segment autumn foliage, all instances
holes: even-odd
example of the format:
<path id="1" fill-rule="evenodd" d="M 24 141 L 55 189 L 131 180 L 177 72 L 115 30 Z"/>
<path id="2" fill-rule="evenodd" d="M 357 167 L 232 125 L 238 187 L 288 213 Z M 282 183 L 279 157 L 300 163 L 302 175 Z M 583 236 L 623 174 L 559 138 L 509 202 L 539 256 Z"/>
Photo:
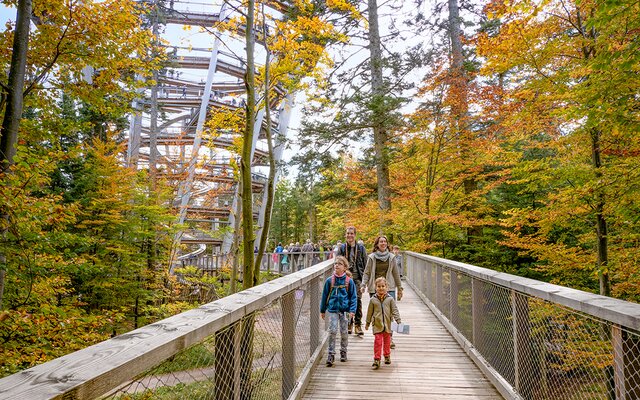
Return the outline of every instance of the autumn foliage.
<path id="1" fill-rule="evenodd" d="M 464 80 L 457 74 L 449 48 L 433 52 L 430 66 L 414 100 L 419 103 L 415 111 L 405 115 L 405 127 L 394 132 L 395 140 L 391 147 L 392 209 L 387 217 L 394 222 L 386 231 L 401 248 L 428 253 L 636 301 L 640 300 L 638 257 L 640 250 L 637 200 L 640 183 L 638 76 L 640 58 L 637 45 L 640 23 L 637 2 L 486 1 L 478 11 L 480 19 L 467 15 L 464 37 Z M 375 201 L 375 179 L 369 154 L 352 153 L 342 156 L 337 168 L 326 169 L 322 175 L 324 200 L 317 209 L 332 235 L 346 224 L 357 224 L 366 243 L 371 243 L 382 223 Z"/>
<path id="2" fill-rule="evenodd" d="M 453 55 L 450 35 L 433 25 L 413 34 L 434 46 L 411 99 L 412 109 L 399 116 L 400 99 L 379 118 L 389 122 L 387 154 L 389 163 L 391 210 L 380 211 L 376 165 L 369 142 L 337 149 L 319 145 L 321 162 L 309 161 L 296 180 L 283 180 L 278 186 L 270 238 L 277 243 L 311 239 L 332 242 L 343 239 L 345 225 L 355 225 L 369 252 L 380 230 L 403 249 L 417 251 L 640 302 L 640 112 L 638 94 L 640 90 L 640 4 L 629 0 L 611 2 L 581 1 L 487 0 L 467 15 L 459 33 L 462 51 Z M 171 206 L 173 189 L 167 181 L 151 188 L 145 172 L 127 169 L 123 161 L 123 140 L 130 103 L 141 83 L 135 77 L 148 77 L 163 66 L 159 51 L 142 19 L 138 3 L 130 0 L 82 1 L 39 0 L 34 3 L 23 116 L 14 167 L 0 176 L 0 207 L 9 217 L 0 223 L 7 233 L 0 243 L 0 252 L 6 256 L 6 286 L 0 307 L 0 375 L 9 374 L 110 337 L 191 306 L 179 300 L 174 278 L 165 274 L 175 219 Z M 332 26 L 333 17 L 350 14 L 350 23 L 365 25 L 351 1 L 331 0 L 321 8 L 317 2 L 296 0 L 291 14 L 265 16 L 274 34 L 269 38 L 271 99 L 257 95 L 257 108 L 280 101 L 283 94 L 316 85 L 327 88 L 333 61 L 325 50 L 329 44 L 346 41 L 348 35 Z M 371 127 L 366 118 L 356 119 L 347 106 L 331 116 L 342 130 L 329 131 L 325 144 L 338 137 L 356 139 Z M 242 132 L 245 109 L 217 111 L 207 123 L 208 136 Z M 0 47 L 0 81 L 4 86 L 12 48 Z M 0 35 L 2 43 L 11 43 L 14 27 L 8 22 Z M 218 28 L 241 32 L 242 19 Z M 256 85 L 265 85 L 264 67 L 257 67 Z M 331 106 L 329 98 L 314 98 L 319 108 Z M 0 112 L 4 112 L 5 95 L 2 91 Z M 350 101 L 365 103 L 356 93 Z M 242 138 L 235 139 L 236 150 L 242 147 Z"/>

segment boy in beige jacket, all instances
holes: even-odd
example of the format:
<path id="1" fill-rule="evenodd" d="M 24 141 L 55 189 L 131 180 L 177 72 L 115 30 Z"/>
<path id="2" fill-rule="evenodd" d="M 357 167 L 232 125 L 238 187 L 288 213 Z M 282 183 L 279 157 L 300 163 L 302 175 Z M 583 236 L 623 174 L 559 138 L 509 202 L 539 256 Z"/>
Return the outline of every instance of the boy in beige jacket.
<path id="1" fill-rule="evenodd" d="M 392 317 L 399 325 L 401 321 L 400 315 L 395 300 L 388 293 L 388 286 L 385 277 L 380 277 L 375 280 L 376 293 L 370 300 L 367 312 L 365 330 L 368 330 L 370 325 L 372 325 L 374 336 L 374 361 L 372 365 L 373 370 L 380 368 L 381 353 L 384 353 L 385 364 L 390 364 L 391 360 L 390 356 L 391 350 L 391 327 Z"/>

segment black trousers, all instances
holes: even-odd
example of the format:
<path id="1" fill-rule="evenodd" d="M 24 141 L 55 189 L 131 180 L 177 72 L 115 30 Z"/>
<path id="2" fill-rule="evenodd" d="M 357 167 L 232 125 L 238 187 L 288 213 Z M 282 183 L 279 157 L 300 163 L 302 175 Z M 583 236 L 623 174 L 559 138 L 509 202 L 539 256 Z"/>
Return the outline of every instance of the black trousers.
<path id="1" fill-rule="evenodd" d="M 362 293 L 358 292 L 357 301 L 357 306 L 354 318 L 355 320 L 355 325 L 358 326 L 362 325 L 362 305 L 361 294 Z"/>

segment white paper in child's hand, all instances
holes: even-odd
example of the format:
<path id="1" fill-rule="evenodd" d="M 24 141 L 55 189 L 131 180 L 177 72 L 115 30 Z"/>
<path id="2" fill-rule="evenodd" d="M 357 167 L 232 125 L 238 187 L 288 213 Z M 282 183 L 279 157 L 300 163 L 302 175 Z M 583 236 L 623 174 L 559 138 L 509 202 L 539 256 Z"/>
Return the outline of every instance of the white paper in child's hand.
<path id="1" fill-rule="evenodd" d="M 406 324 L 402 323 L 398 324 L 394 321 L 392 321 L 391 327 L 392 331 L 397 332 L 403 334 L 409 334 L 410 332 L 410 326 Z"/>

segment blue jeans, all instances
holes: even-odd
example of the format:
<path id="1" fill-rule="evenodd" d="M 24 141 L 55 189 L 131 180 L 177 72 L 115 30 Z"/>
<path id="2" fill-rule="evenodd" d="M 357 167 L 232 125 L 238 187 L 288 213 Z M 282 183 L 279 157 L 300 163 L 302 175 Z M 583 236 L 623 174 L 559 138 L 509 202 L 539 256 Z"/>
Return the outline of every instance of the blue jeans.
<path id="1" fill-rule="evenodd" d="M 333 355 L 335 354 L 335 345 L 336 337 L 338 330 L 338 325 L 340 329 L 341 338 L 340 347 L 341 352 L 346 352 L 348 344 L 348 318 L 347 313 L 343 312 L 338 313 L 328 312 L 327 314 L 329 318 L 329 335 L 328 354 Z"/>

